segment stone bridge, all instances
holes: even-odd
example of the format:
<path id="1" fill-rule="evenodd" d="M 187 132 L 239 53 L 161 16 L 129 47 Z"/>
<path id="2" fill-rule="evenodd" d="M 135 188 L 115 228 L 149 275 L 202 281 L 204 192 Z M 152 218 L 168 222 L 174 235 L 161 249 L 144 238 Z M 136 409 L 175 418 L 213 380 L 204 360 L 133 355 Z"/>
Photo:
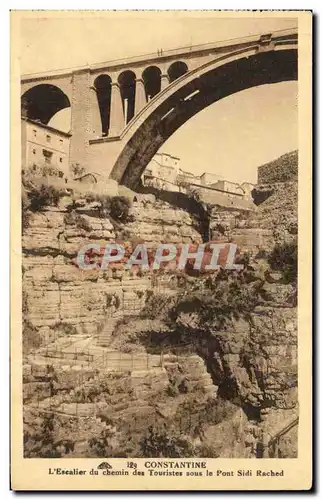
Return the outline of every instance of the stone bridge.
<path id="1" fill-rule="evenodd" d="M 21 83 L 22 115 L 45 124 L 59 111 L 71 107 L 71 125 L 70 164 L 79 163 L 89 171 L 98 172 L 134 189 L 147 164 L 166 140 L 189 119 L 204 108 L 231 94 L 252 87 L 297 79 L 297 33 L 296 28 L 222 42 L 181 48 L 136 57 L 126 60 L 118 60 L 73 69 L 34 75 L 23 75 Z"/>

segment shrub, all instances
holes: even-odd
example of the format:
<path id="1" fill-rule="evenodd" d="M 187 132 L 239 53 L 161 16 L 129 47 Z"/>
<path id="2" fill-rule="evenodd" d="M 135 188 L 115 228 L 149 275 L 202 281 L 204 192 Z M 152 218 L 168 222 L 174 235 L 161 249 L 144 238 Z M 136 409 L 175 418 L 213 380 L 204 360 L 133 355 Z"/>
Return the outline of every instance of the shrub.
<path id="1" fill-rule="evenodd" d="M 251 312 L 258 303 L 259 299 L 259 293 L 263 284 L 262 280 L 256 279 L 251 272 L 246 269 L 238 275 L 217 274 L 207 278 L 203 283 L 201 280 L 195 281 L 195 286 L 191 286 L 178 296 L 177 302 L 173 308 L 169 311 L 169 318 L 172 323 L 186 330 L 193 319 L 194 328 L 212 331 L 224 329 L 234 320 L 242 318 L 249 320 Z"/>
<path id="2" fill-rule="evenodd" d="M 63 332 L 63 334 L 69 335 L 73 335 L 77 334 L 77 330 L 75 326 L 65 322 L 58 322 L 52 326 L 53 329 L 57 329 Z"/>
<path id="3" fill-rule="evenodd" d="M 173 430 L 168 428 L 164 425 L 163 429 L 157 426 L 149 426 L 147 433 L 143 437 L 140 441 L 140 446 L 141 452 L 144 457 L 151 457 L 156 458 L 160 457 L 175 458 L 193 457 L 193 446 L 186 438 Z"/>
<path id="4" fill-rule="evenodd" d="M 28 458 L 58 458 L 63 456 L 74 450 L 74 442 L 70 440 L 56 440 L 56 437 L 59 424 L 55 416 L 52 412 L 51 414 L 45 415 L 39 428 L 38 432 L 24 432 L 24 456 Z"/>
<path id="5" fill-rule="evenodd" d="M 88 442 L 90 450 L 92 456 L 99 457 L 107 457 L 112 455 L 113 451 L 110 442 L 114 435 L 109 429 L 104 429 L 100 436 L 91 438 Z"/>
<path id="6" fill-rule="evenodd" d="M 74 225 L 80 229 L 82 229 L 89 232 L 92 229 L 88 221 L 81 215 L 76 213 L 75 210 L 71 210 L 73 211 L 67 212 L 64 217 L 64 223 L 67 225 Z"/>
<path id="7" fill-rule="evenodd" d="M 288 283 L 295 282 L 297 279 L 297 242 L 293 242 L 291 243 L 287 243 L 276 245 L 268 257 L 268 262 L 273 270 L 277 270 L 281 272 L 285 281 Z"/>
<path id="8" fill-rule="evenodd" d="M 55 166 L 54 165 L 46 164 L 47 163 L 43 164 L 33 165 L 33 166 L 23 170 L 22 174 L 23 174 L 24 181 L 30 181 L 36 177 L 63 177 L 64 173 Z"/>
<path id="9" fill-rule="evenodd" d="M 30 210 L 35 212 L 40 211 L 43 207 L 52 205 L 57 206 L 59 202 L 61 195 L 61 191 L 52 186 L 43 184 L 38 188 L 34 188 L 28 193 L 28 197 L 30 202 Z"/>
<path id="10" fill-rule="evenodd" d="M 86 193 L 86 201 L 89 203 L 96 201 L 96 202 L 100 203 L 99 214 L 100 217 L 106 217 L 109 215 L 114 219 L 118 221 L 123 222 L 127 221 L 129 217 L 129 211 L 131 206 L 131 202 L 127 197 L 121 196 L 116 196 L 112 197 L 108 195 L 92 193 Z"/>
<path id="11" fill-rule="evenodd" d="M 217 223 L 216 226 L 214 226 L 213 230 L 216 231 L 222 235 L 226 234 L 225 233 L 225 228 L 221 223 Z"/>
<path id="12" fill-rule="evenodd" d="M 29 210 L 30 206 L 30 201 L 27 193 L 23 185 L 22 187 L 21 210 L 22 233 L 23 232 L 29 227 L 30 214 L 31 215 Z"/>
<path id="13" fill-rule="evenodd" d="M 130 207 L 131 207 L 131 204 L 129 199 L 123 196 L 117 196 L 112 198 L 111 203 L 110 210 L 111 216 L 115 219 L 123 221 L 125 221 L 128 219 Z"/>
<path id="14" fill-rule="evenodd" d="M 22 312 L 23 316 L 27 315 L 29 311 L 28 303 L 27 294 L 24 289 L 23 291 L 22 289 Z"/>
<path id="15" fill-rule="evenodd" d="M 200 458 L 219 458 L 220 456 L 219 450 L 218 450 L 211 445 L 203 443 L 202 444 L 197 447 L 196 447 L 194 456 Z"/>
<path id="16" fill-rule="evenodd" d="M 156 294 L 152 293 L 147 294 L 147 298 L 143 309 L 140 314 L 141 317 L 149 319 L 155 319 L 164 315 L 168 310 L 170 306 L 170 299 L 168 295 L 162 294 Z"/>
<path id="17" fill-rule="evenodd" d="M 75 178 L 82 176 L 85 173 L 86 169 L 78 163 L 74 164 L 72 164 L 71 169 L 71 170 Z"/>
<path id="18" fill-rule="evenodd" d="M 23 354 L 26 355 L 32 350 L 40 347 L 42 342 L 41 337 L 36 329 L 32 325 L 29 321 L 24 321 L 23 326 Z"/>

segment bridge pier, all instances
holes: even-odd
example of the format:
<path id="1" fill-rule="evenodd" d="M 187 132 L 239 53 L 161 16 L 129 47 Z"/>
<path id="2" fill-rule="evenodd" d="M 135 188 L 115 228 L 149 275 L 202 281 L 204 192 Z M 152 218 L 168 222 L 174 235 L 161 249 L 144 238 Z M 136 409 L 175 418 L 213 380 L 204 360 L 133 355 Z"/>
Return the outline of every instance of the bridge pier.
<path id="1" fill-rule="evenodd" d="M 112 82 L 111 87 L 111 98 L 110 121 L 110 127 L 109 131 L 110 131 L 109 135 L 112 137 L 118 137 L 123 129 L 124 127 L 124 117 L 122 101 L 119 83 L 115 82 Z"/>
<path id="2" fill-rule="evenodd" d="M 102 136 L 102 124 L 99 106 L 96 89 L 93 87 L 91 87 L 90 92 L 90 97 L 91 119 L 91 130 L 90 130 L 92 138 L 97 138 Z"/>
<path id="3" fill-rule="evenodd" d="M 137 114 L 146 104 L 146 99 L 144 83 L 142 78 L 138 78 L 134 81 L 136 82 L 135 99 L 135 114 Z"/>
<path id="4" fill-rule="evenodd" d="M 72 135 L 70 143 L 70 165 L 78 164 L 87 166 L 88 160 L 89 136 L 91 117 L 91 104 L 89 78 L 89 69 L 73 73 L 72 82 L 71 118 L 71 133 Z"/>
<path id="5" fill-rule="evenodd" d="M 161 74 L 161 89 L 160 89 L 161 91 L 165 89 L 169 84 L 169 79 L 167 74 Z"/>

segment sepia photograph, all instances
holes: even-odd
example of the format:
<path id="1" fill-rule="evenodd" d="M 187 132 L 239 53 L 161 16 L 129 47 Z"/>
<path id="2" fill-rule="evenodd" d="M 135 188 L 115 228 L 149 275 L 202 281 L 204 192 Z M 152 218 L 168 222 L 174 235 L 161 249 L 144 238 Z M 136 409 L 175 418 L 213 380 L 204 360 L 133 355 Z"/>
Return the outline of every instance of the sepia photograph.
<path id="1" fill-rule="evenodd" d="M 310 203 L 310 151 L 303 138 L 310 141 L 310 124 L 300 119 L 299 106 L 310 103 L 310 88 L 306 92 L 298 71 L 308 74 L 310 52 L 299 64 L 300 22 L 305 21 L 304 40 L 310 49 L 311 12 L 180 12 L 21 11 L 11 15 L 15 22 L 15 56 L 20 59 L 15 91 L 11 96 L 18 114 L 14 122 L 21 149 L 16 156 L 16 196 L 22 215 L 16 226 L 20 263 L 17 272 L 17 324 L 14 331 L 12 366 L 20 366 L 15 376 L 13 401 L 22 417 L 17 439 L 21 445 L 20 463 L 42 467 L 43 483 L 63 476 L 112 475 L 163 479 L 184 480 L 217 476 L 205 489 L 216 489 L 215 481 L 239 480 L 272 481 L 266 488 L 278 488 L 289 459 L 305 458 L 300 451 L 299 428 L 305 429 L 304 444 L 310 447 L 310 400 L 302 402 L 298 392 L 300 366 L 298 333 L 306 329 L 306 377 L 310 370 L 310 311 L 299 317 L 299 311 L 308 301 L 299 298 L 298 282 L 309 295 L 310 276 L 299 270 L 299 247 L 308 252 L 310 212 L 299 225 L 299 198 L 304 208 Z M 128 489 L 123 478 L 115 489 Z M 88 471 L 81 460 L 92 459 Z"/>

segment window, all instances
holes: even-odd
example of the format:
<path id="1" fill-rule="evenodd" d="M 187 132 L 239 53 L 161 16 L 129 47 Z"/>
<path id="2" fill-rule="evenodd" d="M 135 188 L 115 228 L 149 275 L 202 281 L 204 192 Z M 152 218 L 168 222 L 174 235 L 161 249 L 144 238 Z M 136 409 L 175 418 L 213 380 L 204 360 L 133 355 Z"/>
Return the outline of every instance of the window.
<path id="1" fill-rule="evenodd" d="M 36 149 L 32 149 L 34 150 L 32 151 L 35 156 L 36 153 Z"/>
<path id="2" fill-rule="evenodd" d="M 63 139 L 60 139 L 59 141 L 62 146 L 63 143 Z"/>
<path id="3" fill-rule="evenodd" d="M 33 130 L 33 136 L 36 137 L 37 136 L 37 132 L 34 128 Z"/>
<path id="4" fill-rule="evenodd" d="M 50 164 L 52 160 L 53 153 L 50 151 L 43 149 L 43 155 L 45 159 L 45 162 Z"/>
<path id="5" fill-rule="evenodd" d="M 59 160 L 60 162 L 61 164 L 63 162 L 63 158 L 61 156 Z"/>
<path id="6" fill-rule="evenodd" d="M 52 136 L 48 135 L 46 137 L 47 142 L 51 142 L 51 137 Z"/>

